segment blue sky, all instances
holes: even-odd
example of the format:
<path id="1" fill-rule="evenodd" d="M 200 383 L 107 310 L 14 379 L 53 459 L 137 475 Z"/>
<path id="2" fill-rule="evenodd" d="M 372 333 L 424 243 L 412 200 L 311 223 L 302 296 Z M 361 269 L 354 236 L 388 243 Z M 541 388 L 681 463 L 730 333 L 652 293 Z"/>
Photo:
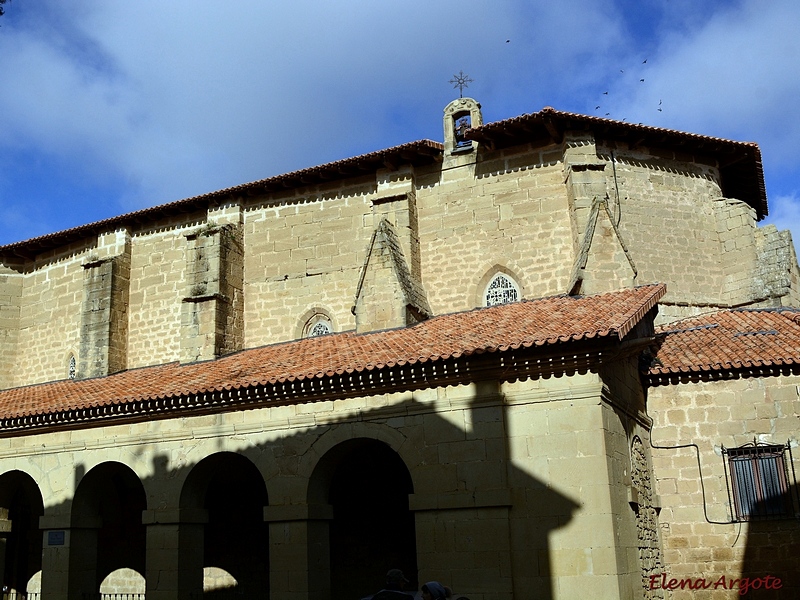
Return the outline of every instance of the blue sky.
<path id="1" fill-rule="evenodd" d="M 465 93 L 481 102 L 486 123 L 539 110 L 544 106 L 756 143 L 762 147 L 771 221 L 800 241 L 800 4 L 795 0 L 546 0 L 391 0 L 274 2 L 265 0 L 209 1 L 11 0 L 0 20 L 0 244 L 11 243 L 147 207 L 419 139 L 442 140 L 441 109 L 459 93 L 447 82 L 461 69 L 475 80 Z"/>

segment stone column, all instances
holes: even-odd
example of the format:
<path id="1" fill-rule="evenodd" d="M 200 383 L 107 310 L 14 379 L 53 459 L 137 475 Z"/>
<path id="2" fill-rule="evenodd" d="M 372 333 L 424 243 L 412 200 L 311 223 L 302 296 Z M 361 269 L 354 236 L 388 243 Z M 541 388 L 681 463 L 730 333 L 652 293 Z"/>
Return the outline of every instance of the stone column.
<path id="1" fill-rule="evenodd" d="M 207 511 L 200 509 L 182 510 L 174 509 L 168 510 L 143 510 L 143 523 L 147 526 L 146 541 L 146 591 L 148 600 L 187 600 L 192 592 L 203 592 L 203 582 L 204 527 L 208 520 Z"/>
<path id="2" fill-rule="evenodd" d="M 0 590 L 5 583 L 6 546 L 8 536 L 11 531 L 11 521 L 7 517 L 7 509 L 0 509 Z"/>
<path id="3" fill-rule="evenodd" d="M 0 263 L 0 389 L 6 389 L 12 387 L 17 383 L 14 381 L 15 363 L 18 352 L 18 343 L 20 324 L 21 301 L 23 277 L 19 272 Z"/>
<path id="4" fill-rule="evenodd" d="M 329 522 L 333 517 L 333 508 L 329 505 L 291 505 L 289 506 L 269 506 L 264 508 L 264 518 L 269 524 L 270 546 L 270 597 L 285 600 L 327 600 L 330 596 L 330 561 Z"/>
<path id="5" fill-rule="evenodd" d="M 598 156 L 594 137 L 590 134 L 567 132 L 564 137 L 563 160 L 567 190 L 571 212 L 574 248 L 577 251 L 585 235 L 589 216 L 594 200 L 604 200 L 607 194 L 605 169 L 606 163 Z"/>
<path id="6" fill-rule="evenodd" d="M 101 525 L 101 519 L 87 516 L 78 520 L 70 519 L 69 515 L 46 515 L 39 518 L 40 528 L 43 532 L 42 569 L 42 597 L 51 600 L 82 600 L 84 593 L 96 592 L 97 533 Z"/>

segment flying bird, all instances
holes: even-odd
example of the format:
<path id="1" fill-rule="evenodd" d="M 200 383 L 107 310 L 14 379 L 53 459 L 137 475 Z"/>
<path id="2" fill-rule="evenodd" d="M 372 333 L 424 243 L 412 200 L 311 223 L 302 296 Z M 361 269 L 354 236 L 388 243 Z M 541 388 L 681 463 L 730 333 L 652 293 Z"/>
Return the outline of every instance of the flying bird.
<path id="1" fill-rule="evenodd" d="M 508 39 L 507 38 L 506 43 L 510 43 L 510 39 Z"/>
<path id="2" fill-rule="evenodd" d="M 642 63 L 642 64 L 646 64 L 647 63 L 647 59 L 645 59 Z"/>
<path id="3" fill-rule="evenodd" d="M 640 82 L 644 82 L 645 80 L 643 77 L 641 80 L 640 78 Z"/>

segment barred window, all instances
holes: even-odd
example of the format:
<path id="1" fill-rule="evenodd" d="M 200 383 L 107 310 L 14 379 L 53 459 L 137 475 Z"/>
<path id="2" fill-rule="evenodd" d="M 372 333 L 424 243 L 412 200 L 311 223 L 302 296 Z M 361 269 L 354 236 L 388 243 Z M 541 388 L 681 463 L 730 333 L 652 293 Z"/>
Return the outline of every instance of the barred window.
<path id="1" fill-rule="evenodd" d="M 737 521 L 743 521 L 773 519 L 793 516 L 793 499 L 789 489 L 795 484 L 793 472 L 790 483 L 791 452 L 788 445 L 774 445 L 754 443 L 736 448 L 723 448 L 727 468 L 733 518 Z M 786 458 L 787 450 L 789 454 L 788 465 Z"/>
<path id="2" fill-rule="evenodd" d="M 517 284 L 508 276 L 502 273 L 497 273 L 492 279 L 487 287 L 485 294 L 485 306 L 492 306 L 514 302 L 520 300 L 520 293 Z"/>
<path id="3" fill-rule="evenodd" d="M 76 360 L 75 356 L 71 354 L 68 360 L 68 379 L 72 380 L 76 379 L 77 373 L 77 367 Z"/>

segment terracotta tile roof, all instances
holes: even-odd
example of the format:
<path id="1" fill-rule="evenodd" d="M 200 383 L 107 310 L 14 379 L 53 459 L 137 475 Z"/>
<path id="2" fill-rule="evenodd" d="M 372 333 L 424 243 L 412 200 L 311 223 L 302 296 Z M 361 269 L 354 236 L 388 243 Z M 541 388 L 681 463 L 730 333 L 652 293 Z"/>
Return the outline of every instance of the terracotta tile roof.
<path id="1" fill-rule="evenodd" d="M 753 142 L 744 142 L 592 116 L 560 111 L 545 106 L 541 111 L 483 125 L 469 130 L 465 137 L 501 148 L 539 140 L 554 140 L 568 130 L 592 132 L 597 138 L 627 142 L 633 146 L 643 146 L 655 149 L 676 152 L 676 160 L 681 155 L 711 156 L 719 165 L 722 181 L 723 192 L 726 196 L 744 200 L 756 209 L 760 219 L 768 214 L 768 208 L 761 153 L 758 145 Z"/>
<path id="2" fill-rule="evenodd" d="M 399 365 L 440 361 L 469 355 L 555 345 L 583 340 L 606 339 L 612 342 L 624 338 L 665 293 L 665 285 L 651 285 L 602 295 L 582 297 L 559 296 L 434 317 L 415 326 L 366 334 L 340 333 L 247 350 L 212 361 L 182 365 L 174 363 L 131 370 L 100 378 L 75 381 L 68 380 L 0 391 L 0 420 L 32 415 L 43 415 L 145 400 L 185 397 L 225 389 L 239 389 L 271 383 L 331 377 L 337 374 L 380 370 Z"/>
<path id="3" fill-rule="evenodd" d="M 661 375 L 720 372 L 762 367 L 800 365 L 800 309 L 749 309 L 723 311 L 683 320 L 657 328 L 656 334 L 663 337 L 655 355 L 655 360 L 649 371 L 651 378 Z"/>

